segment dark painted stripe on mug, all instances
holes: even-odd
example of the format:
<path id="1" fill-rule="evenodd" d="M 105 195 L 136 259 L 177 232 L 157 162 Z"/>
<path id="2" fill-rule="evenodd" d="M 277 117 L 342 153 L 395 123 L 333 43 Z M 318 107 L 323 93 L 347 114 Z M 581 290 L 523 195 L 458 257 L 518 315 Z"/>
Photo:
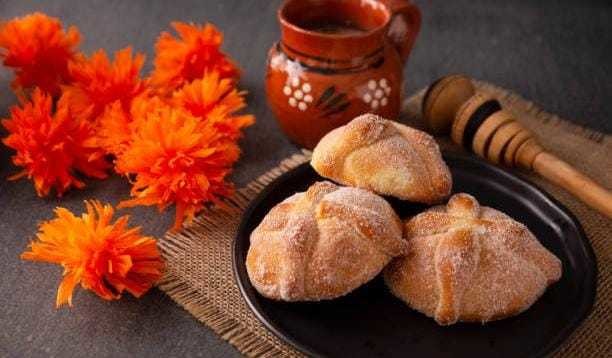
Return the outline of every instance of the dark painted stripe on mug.
<path id="1" fill-rule="evenodd" d="M 277 43 L 276 50 L 286 56 L 289 60 L 298 62 L 301 66 L 311 72 L 327 75 L 331 75 L 352 73 L 361 72 L 367 70 L 371 68 L 377 68 L 381 66 L 384 62 L 384 55 L 378 60 L 366 66 L 356 66 L 348 68 L 337 69 L 312 66 L 304 63 L 300 61 L 283 51 L 279 43 Z"/>
<path id="2" fill-rule="evenodd" d="M 331 85 L 333 86 L 329 86 L 323 93 L 317 101 L 315 106 L 318 107 L 323 103 L 327 101 L 328 99 L 332 97 L 332 96 L 335 92 L 336 91 L 335 86 Z"/>
<path id="3" fill-rule="evenodd" d="M 331 64 L 352 63 L 356 60 L 353 59 L 345 60 L 332 59 L 323 57 L 313 56 L 299 51 L 295 49 L 283 42 L 282 45 L 286 48 L 291 52 L 295 53 L 297 55 L 323 62 Z M 384 50 L 382 46 L 372 52 L 359 58 L 364 61 L 376 56 Z"/>
<path id="4" fill-rule="evenodd" d="M 348 96 L 344 93 L 339 93 L 339 94 L 331 98 L 325 105 L 323 111 L 327 111 L 334 108 L 337 105 L 342 102 L 346 101 L 347 97 Z"/>
<path id="5" fill-rule="evenodd" d="M 472 146 L 472 142 L 476 133 L 478 129 L 487 118 L 496 112 L 501 111 L 501 106 L 498 101 L 493 99 L 485 102 L 478 107 L 470 117 L 464 131 L 463 136 L 463 144 L 465 148 L 471 151 Z"/>
<path id="6" fill-rule="evenodd" d="M 336 108 L 324 113 L 322 116 L 326 117 L 331 116 L 344 111 L 350 106 L 350 102 L 347 101 L 342 103 Z"/>

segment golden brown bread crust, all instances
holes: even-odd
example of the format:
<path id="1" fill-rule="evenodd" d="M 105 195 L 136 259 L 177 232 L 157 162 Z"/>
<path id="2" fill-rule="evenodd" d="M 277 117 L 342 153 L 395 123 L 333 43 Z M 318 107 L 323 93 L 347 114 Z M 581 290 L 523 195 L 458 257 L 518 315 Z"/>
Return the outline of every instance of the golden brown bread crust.
<path id="1" fill-rule="evenodd" d="M 368 189 L 380 194 L 393 196 L 406 200 L 431 204 L 439 202 L 450 194 L 452 183 L 450 172 L 443 160 L 438 146 L 433 138 L 427 134 L 417 130 L 372 114 L 365 114 L 356 118 L 344 126 L 334 129 L 321 139 L 313 151 L 311 165 L 322 176 L 343 184 Z"/>
<path id="2" fill-rule="evenodd" d="M 248 275 L 254 287 L 263 295 L 272 299 L 288 301 L 312 301 L 335 298 L 348 293 L 376 276 L 393 257 L 406 253 L 407 245 L 402 236 L 402 224 L 389 204 L 377 195 L 362 189 L 337 186 L 330 182 L 319 182 L 314 184 L 305 192 L 295 194 L 274 207 L 251 234 L 251 242 L 246 261 Z"/>
<path id="3" fill-rule="evenodd" d="M 515 315 L 529 308 L 543 293 L 547 286 L 557 281 L 561 275 L 561 261 L 542 246 L 526 227 L 495 209 L 480 206 L 474 198 L 467 194 L 455 194 L 445 206 L 438 206 L 416 216 L 405 223 L 404 231 L 409 247 L 408 255 L 396 259 L 384 270 L 385 281 L 393 294 L 415 309 L 433 318 L 441 325 L 450 325 L 458 321 L 481 322 L 496 320 Z"/>

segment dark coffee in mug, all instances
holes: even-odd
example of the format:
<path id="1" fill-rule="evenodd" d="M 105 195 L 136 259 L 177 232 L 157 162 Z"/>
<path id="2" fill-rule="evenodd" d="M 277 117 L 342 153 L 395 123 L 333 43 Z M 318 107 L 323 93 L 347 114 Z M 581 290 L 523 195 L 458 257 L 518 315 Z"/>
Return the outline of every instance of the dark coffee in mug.
<path id="1" fill-rule="evenodd" d="M 346 20 L 341 22 L 337 20 L 329 19 L 320 19 L 316 20 L 312 20 L 308 22 L 301 24 L 301 27 L 306 30 L 311 31 L 317 32 L 325 34 L 346 35 L 356 35 L 365 33 L 366 31 L 350 20 Z"/>

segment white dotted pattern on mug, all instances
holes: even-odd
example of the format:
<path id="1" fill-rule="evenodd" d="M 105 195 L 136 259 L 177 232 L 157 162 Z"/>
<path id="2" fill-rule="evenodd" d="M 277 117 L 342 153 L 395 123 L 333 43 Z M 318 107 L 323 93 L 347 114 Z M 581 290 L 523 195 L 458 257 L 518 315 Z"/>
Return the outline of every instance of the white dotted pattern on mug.
<path id="1" fill-rule="evenodd" d="M 366 91 L 362 96 L 362 100 L 369 105 L 372 110 L 375 110 L 381 107 L 385 107 L 388 103 L 388 98 L 391 92 L 391 87 L 390 87 L 386 78 L 383 78 L 378 81 L 371 79 L 367 82 Z"/>
<path id="2" fill-rule="evenodd" d="M 312 95 L 310 93 L 312 90 L 311 84 L 307 82 L 301 83 L 300 77 L 294 77 L 292 78 L 288 78 L 286 83 L 282 90 L 283 94 L 288 97 L 288 103 L 291 107 L 295 107 L 301 111 L 307 110 L 310 103 L 312 103 L 313 99 Z"/>

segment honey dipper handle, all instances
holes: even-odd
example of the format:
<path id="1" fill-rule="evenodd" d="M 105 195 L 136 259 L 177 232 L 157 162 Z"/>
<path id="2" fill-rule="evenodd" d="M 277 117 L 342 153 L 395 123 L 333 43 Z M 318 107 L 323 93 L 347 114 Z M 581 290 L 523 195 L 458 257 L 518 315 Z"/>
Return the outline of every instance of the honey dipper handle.
<path id="1" fill-rule="evenodd" d="M 555 184 L 562 187 L 589 206 L 601 212 L 609 218 L 612 218 L 612 193 L 598 184 L 590 178 L 555 156 L 545 151 L 538 154 L 531 165 L 534 171 Z"/>

